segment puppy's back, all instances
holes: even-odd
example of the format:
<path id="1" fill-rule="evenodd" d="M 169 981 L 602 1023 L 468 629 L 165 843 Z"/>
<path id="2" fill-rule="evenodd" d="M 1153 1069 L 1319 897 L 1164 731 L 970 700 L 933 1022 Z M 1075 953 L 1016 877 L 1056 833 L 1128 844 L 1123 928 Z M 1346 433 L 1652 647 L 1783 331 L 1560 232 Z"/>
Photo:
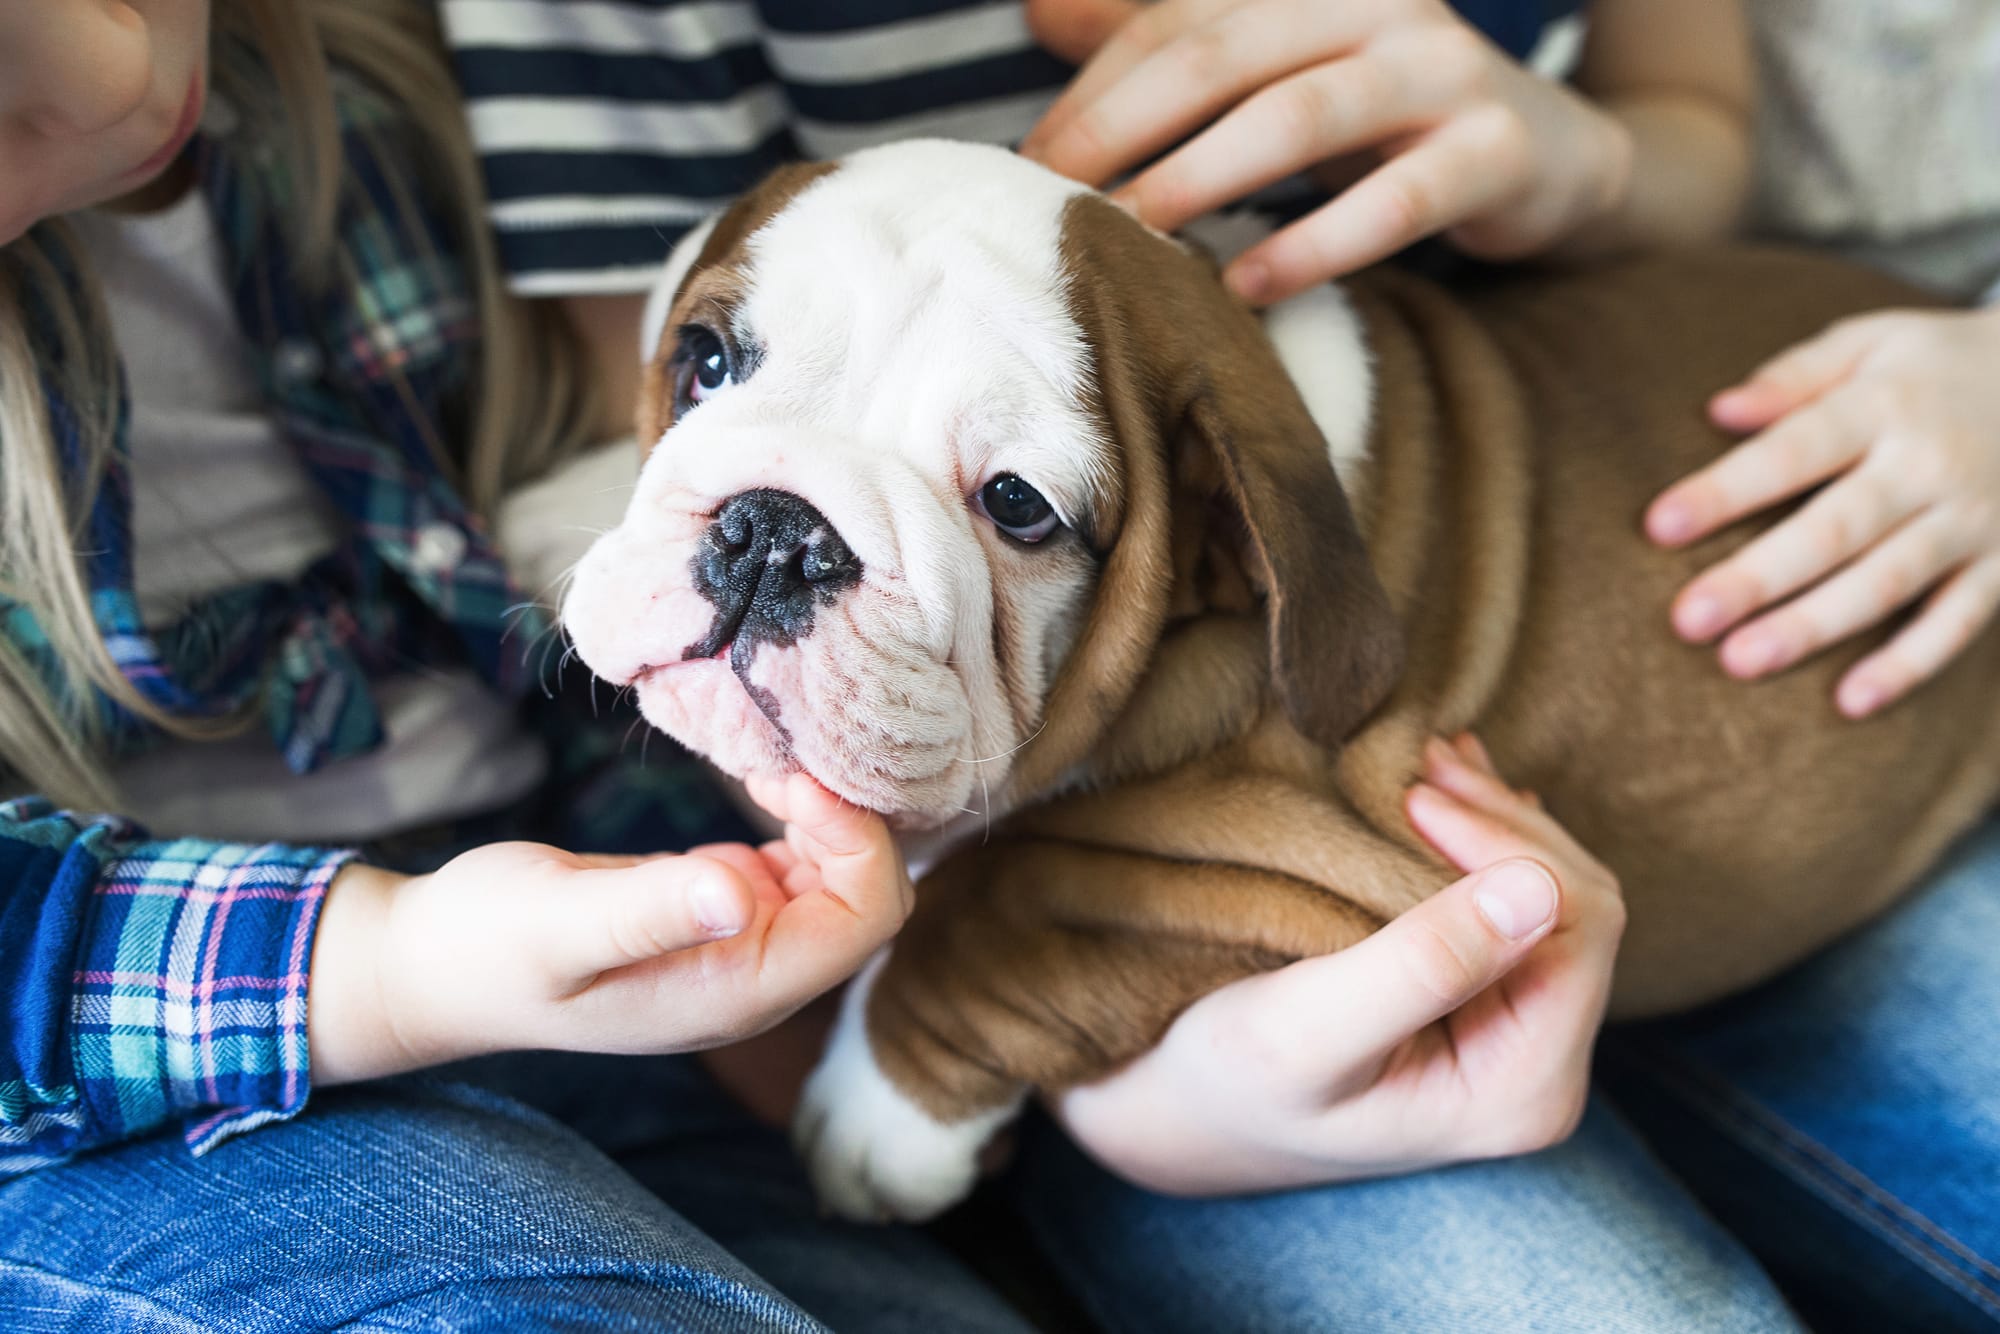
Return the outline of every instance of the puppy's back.
<path id="1" fill-rule="evenodd" d="M 1850 314 L 1936 302 L 1868 270 L 1800 254 L 1743 248 L 1684 254 L 1569 279 L 1506 283 L 1472 295 L 1467 305 L 1509 364 L 1531 421 L 1527 573 L 1510 669 L 1480 723 L 1509 777 L 1542 793 L 1574 832 L 1621 873 L 1632 914 L 1613 1007 L 1625 1015 L 1693 1005 L 1769 976 L 1885 907 L 1992 803 L 2000 778 L 1994 683 L 2000 680 L 2000 634 L 1990 630 L 1937 679 L 1875 718 L 1852 723 L 1833 709 L 1834 686 L 1846 669 L 1885 640 L 1902 617 L 1761 683 L 1726 678 L 1711 648 L 1685 645 L 1670 632 L 1670 600 L 1688 580 L 1793 512 L 1796 501 L 1679 552 L 1662 551 L 1642 538 L 1640 517 L 1655 494 L 1736 443 L 1705 421 L 1706 400 L 1769 358 Z"/>

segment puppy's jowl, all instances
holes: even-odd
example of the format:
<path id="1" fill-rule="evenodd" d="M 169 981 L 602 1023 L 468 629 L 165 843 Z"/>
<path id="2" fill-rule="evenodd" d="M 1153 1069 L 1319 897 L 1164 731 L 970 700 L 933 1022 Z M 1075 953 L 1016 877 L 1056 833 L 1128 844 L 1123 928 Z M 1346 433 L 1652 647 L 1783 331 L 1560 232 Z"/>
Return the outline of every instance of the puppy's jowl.
<path id="1" fill-rule="evenodd" d="M 1400 803 L 1426 737 L 1476 726 L 1511 781 L 1528 786 L 1623 879 L 1631 915 L 1612 1006 L 1623 1017 L 1692 1005 L 1765 978 L 1890 903 L 2000 789 L 2000 723 L 1983 698 L 2000 662 L 1993 631 L 1911 701 L 1861 725 L 1839 720 L 1830 702 L 1838 672 L 1881 640 L 1867 636 L 1755 688 L 1731 680 L 1667 629 L 1672 592 L 1757 526 L 1675 553 L 1645 543 L 1637 521 L 1649 497 L 1726 447 L 1698 412 L 1708 394 L 1844 313 L 1921 301 L 1885 279 L 1821 260 L 1742 250 L 1690 254 L 1571 278 L 1525 277 L 1459 296 L 1385 269 L 1254 316 L 1229 299 L 1208 262 L 1077 187 L 995 148 L 919 142 L 782 172 L 674 252 L 649 310 L 640 442 L 649 451 L 629 513 L 580 565 L 564 614 L 581 657 L 606 680 L 633 685 L 650 721 L 736 776 L 803 768 L 839 795 L 888 815 L 926 862 L 917 913 L 856 986 L 799 1115 L 800 1140 L 827 1201 L 851 1215 L 926 1217 L 969 1189 L 978 1148 L 1027 1092 L 1090 1080 L 1151 1045 L 1188 1002 L 1236 977 L 1349 944 L 1454 878 L 1404 823 Z"/>

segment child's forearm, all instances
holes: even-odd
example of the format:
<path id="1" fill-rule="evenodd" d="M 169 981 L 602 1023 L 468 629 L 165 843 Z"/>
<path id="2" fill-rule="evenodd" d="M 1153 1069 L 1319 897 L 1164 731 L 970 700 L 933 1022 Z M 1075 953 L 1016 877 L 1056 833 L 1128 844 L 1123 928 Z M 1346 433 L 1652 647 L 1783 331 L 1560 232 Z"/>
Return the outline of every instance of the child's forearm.
<path id="1" fill-rule="evenodd" d="M 1551 250 L 1550 258 L 1580 260 L 1709 241 L 1728 235 L 1738 222 L 1751 174 L 1748 124 L 1733 110 L 1701 98 L 1641 96 L 1603 107 L 1630 137 L 1631 161 L 1618 201 L 1610 210 L 1579 228 Z"/>
<path id="2" fill-rule="evenodd" d="M 393 892 L 405 878 L 372 866 L 353 863 L 342 869 L 328 889 L 312 951 L 308 1013 L 310 1064 L 314 1086 L 324 1087 L 402 1073 L 449 1058 L 454 1053 L 436 1052 L 427 1060 L 411 1050 L 384 995 L 381 970 Z"/>
<path id="3" fill-rule="evenodd" d="M 1751 124 L 1755 82 L 1746 21 L 1739 0 L 1678 0 L 1670 6 L 1651 0 L 1597 0 L 1588 7 L 1589 31 L 1574 86 L 1618 126 L 1629 149 L 1627 169 L 1609 207 L 1564 238 L 1550 253 L 1557 258 L 1591 258 L 1719 238 L 1734 228 L 1747 194 L 1751 167 Z"/>

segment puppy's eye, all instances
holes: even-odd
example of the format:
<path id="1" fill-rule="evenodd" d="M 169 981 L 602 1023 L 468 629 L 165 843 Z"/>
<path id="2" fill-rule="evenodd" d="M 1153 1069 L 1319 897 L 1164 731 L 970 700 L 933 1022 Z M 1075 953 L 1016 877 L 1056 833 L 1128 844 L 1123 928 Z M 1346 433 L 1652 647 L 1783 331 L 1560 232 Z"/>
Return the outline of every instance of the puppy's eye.
<path id="1" fill-rule="evenodd" d="M 998 527 L 1022 542 L 1035 543 L 1044 539 L 1059 526 L 1060 521 L 1049 501 L 1035 488 L 1016 474 L 1000 474 L 988 481 L 977 494 L 978 507 Z"/>
<path id="2" fill-rule="evenodd" d="M 731 384 L 735 377 L 728 347 L 715 332 L 703 326 L 691 325 L 681 331 L 679 357 L 682 388 L 679 395 L 682 410 L 705 401 Z"/>

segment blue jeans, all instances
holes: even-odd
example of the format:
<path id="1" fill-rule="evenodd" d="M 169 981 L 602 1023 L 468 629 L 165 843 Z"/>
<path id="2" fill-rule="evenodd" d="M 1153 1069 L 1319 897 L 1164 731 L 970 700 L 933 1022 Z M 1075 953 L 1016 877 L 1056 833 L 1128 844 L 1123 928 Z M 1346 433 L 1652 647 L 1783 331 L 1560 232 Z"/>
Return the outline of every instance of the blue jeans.
<path id="1" fill-rule="evenodd" d="M 1106 1330 L 1772 1330 L 1798 1327 L 1770 1275 L 1820 1328 L 1953 1330 L 2000 1321 L 2000 1050 L 1988 1038 L 2000 1009 L 2000 821 L 1971 838 L 1921 897 L 1776 984 L 1697 1016 L 1609 1035 L 1602 1061 L 1619 1110 L 1601 1098 L 1572 1142 L 1545 1154 L 1390 1180 L 1240 1200 L 1167 1201 L 1110 1179 L 1043 1123 L 1031 1124 L 1003 1191 L 1055 1271 Z M 433 1077 L 323 1093 L 298 1121 L 262 1129 L 194 1161 L 171 1135 L 122 1146 L 0 1186 L 0 1327 L 10 1330 L 807 1330 L 1021 1330 L 1019 1318 L 923 1233 L 822 1222 L 781 1136 L 750 1123 L 687 1061 L 534 1056 L 478 1063 Z"/>
<path id="2" fill-rule="evenodd" d="M 817 1331 L 826 1327 L 896 1331 L 1026 1331 L 1012 1311 L 926 1236 L 910 1230 L 824 1224 L 782 1136 L 751 1123 L 691 1062 L 535 1055 L 455 1066 L 446 1078 L 405 1079 L 318 1094 L 305 1116 L 243 1136 L 196 1160 L 169 1134 L 104 1151 L 0 1187 L 0 1327 L 10 1331 L 294 1331 L 335 1328 L 375 1331 Z"/>
<path id="3" fill-rule="evenodd" d="M 1914 900 L 1767 987 L 1693 1016 L 1618 1032 L 1600 1048 L 1599 1072 L 1627 1115 L 1718 1219 L 1751 1248 L 1817 1330 L 1921 1329 L 1930 1332 L 2000 1328 L 2000 944 L 2000 816 L 1960 845 Z"/>

